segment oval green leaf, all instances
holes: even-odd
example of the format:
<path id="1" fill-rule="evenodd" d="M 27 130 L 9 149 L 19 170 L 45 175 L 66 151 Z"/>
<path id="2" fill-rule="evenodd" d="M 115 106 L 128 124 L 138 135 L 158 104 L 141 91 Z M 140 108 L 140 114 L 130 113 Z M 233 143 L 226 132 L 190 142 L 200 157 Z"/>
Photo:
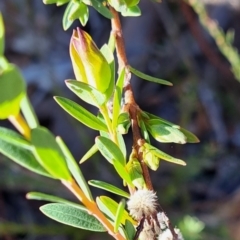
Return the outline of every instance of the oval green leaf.
<path id="1" fill-rule="evenodd" d="M 128 236 L 126 236 L 128 240 L 130 240 L 134 239 L 134 238 L 136 231 L 134 226 L 133 223 L 128 220 L 126 220 L 125 225 L 125 231 L 127 235 Z"/>
<path id="2" fill-rule="evenodd" d="M 167 143 L 171 142 L 174 143 L 185 144 L 186 142 L 186 138 L 184 134 L 178 129 L 170 126 L 166 124 L 162 123 L 162 121 L 155 119 L 151 119 L 145 122 L 147 129 L 150 133 L 157 141 Z"/>
<path id="3" fill-rule="evenodd" d="M 17 67 L 11 64 L 8 64 L 7 68 L 3 70 L 0 74 L 0 119 L 5 119 L 9 117 L 11 115 L 16 115 L 19 113 L 20 109 L 20 105 L 21 101 L 25 94 L 25 83 L 20 71 Z"/>
<path id="4" fill-rule="evenodd" d="M 14 131 L 6 128 L 0 127 L 0 139 L 10 144 L 15 145 L 19 147 L 20 147 L 31 150 L 33 148 L 31 144 L 24 138 L 21 135 Z"/>
<path id="5" fill-rule="evenodd" d="M 83 27 L 84 26 L 87 24 L 89 17 L 89 10 L 87 6 L 82 2 L 80 4 L 79 15 L 80 13 L 79 19 Z"/>
<path id="6" fill-rule="evenodd" d="M 64 224 L 66 225 L 91 231 L 100 232 L 105 232 L 106 230 L 104 227 L 94 216 L 90 215 L 84 210 L 71 206 L 63 204 L 57 203 L 50 203 L 40 207 L 40 209 L 45 215 L 54 220 Z"/>
<path id="7" fill-rule="evenodd" d="M 74 9 L 74 1 L 70 1 L 67 6 L 64 13 L 62 21 L 63 28 L 65 31 L 71 26 L 74 21 L 74 19 L 71 19 L 70 16 L 72 12 Z"/>
<path id="8" fill-rule="evenodd" d="M 156 156 L 161 159 L 166 161 L 181 165 L 186 166 L 186 164 L 183 160 L 175 158 L 162 151 L 147 143 L 146 144 L 145 142 L 144 147 Z"/>
<path id="9" fill-rule="evenodd" d="M 97 0 L 89 0 L 93 8 L 94 8 L 101 14 L 105 17 L 110 19 L 112 18 L 112 14 L 111 13 L 105 5 L 104 7 L 103 1 Z M 86 2 L 83 0 L 84 4 Z"/>
<path id="10" fill-rule="evenodd" d="M 96 89 L 90 85 L 86 83 L 74 80 L 68 80 L 66 81 L 65 81 L 68 88 L 73 92 L 80 98 L 84 101 L 94 106 L 99 107 L 103 105 L 106 101 L 106 98 L 104 94 L 100 92 Z"/>
<path id="11" fill-rule="evenodd" d="M 142 111 L 141 113 L 141 117 L 142 117 L 144 121 L 151 119 L 152 121 L 155 120 L 156 120 L 157 123 L 161 122 L 162 123 L 166 124 L 174 128 L 180 129 L 180 126 L 170 122 L 166 120 L 155 115 L 151 114 L 147 112 Z"/>
<path id="12" fill-rule="evenodd" d="M 141 9 L 137 6 L 132 6 L 130 7 L 124 8 L 121 12 L 122 16 L 127 17 L 134 17 L 141 16 Z M 166 80 L 162 80 L 160 81 L 164 81 Z M 156 83 L 159 83 L 159 79 L 158 82 Z M 165 83 L 160 83 L 163 84 Z M 146 78 L 145 80 L 147 80 Z M 151 81 L 150 79 L 149 81 Z"/>
<path id="13" fill-rule="evenodd" d="M 197 143 L 201 141 L 197 138 L 198 137 L 194 135 L 194 134 L 183 128 L 180 128 L 180 131 L 185 135 L 186 139 L 187 142 L 190 143 Z"/>
<path id="14" fill-rule="evenodd" d="M 40 164 L 54 177 L 59 179 L 70 180 L 71 178 L 64 156 L 55 139 L 53 135 L 48 130 L 48 129 L 41 127 L 39 127 L 31 130 L 31 141 L 34 147 L 34 151 L 33 153 Z"/>
<path id="15" fill-rule="evenodd" d="M 110 83 L 108 88 L 104 93 L 107 100 L 109 100 L 111 97 L 112 96 L 115 85 L 115 63 L 113 54 L 110 48 L 107 44 L 104 44 L 101 48 L 100 50 L 101 52 L 104 56 L 108 63 L 110 67 L 111 73 L 111 78 Z"/>
<path id="16" fill-rule="evenodd" d="M 120 162 L 123 167 L 125 164 L 125 159 L 123 154 L 119 147 L 111 140 L 108 138 L 101 136 L 100 136 L 95 139 L 95 143 L 96 143 L 98 149 L 105 158 L 112 164 L 116 161 Z"/>
<path id="17" fill-rule="evenodd" d="M 118 117 L 117 126 L 118 124 L 117 128 L 119 133 L 122 134 L 127 134 L 129 129 L 131 125 L 131 121 L 130 118 L 129 113 L 125 112 L 121 113 L 120 114 Z"/>
<path id="18" fill-rule="evenodd" d="M 15 144 L 16 142 L 13 143 L 5 141 L 2 139 L 0 139 L 0 152 L 7 157 L 12 160 L 16 163 L 29 170 L 38 174 L 49 177 L 53 178 L 38 162 L 35 158 L 31 151 L 25 148 L 25 146 L 23 147 L 20 146 Z"/>
<path id="19" fill-rule="evenodd" d="M 160 84 L 171 86 L 172 86 L 172 83 L 168 81 L 153 77 L 143 73 L 137 70 L 130 66 L 129 67 L 130 71 L 135 75 L 142 79 L 153 82 Z"/>
<path id="20" fill-rule="evenodd" d="M 92 180 L 88 181 L 89 185 L 105 190 L 109 192 L 111 192 L 117 195 L 122 196 L 128 198 L 130 197 L 129 193 L 128 193 L 117 187 L 108 183 L 102 181 L 96 180 Z"/>
<path id="21" fill-rule="evenodd" d="M 61 203 L 72 206 L 78 208 L 79 208 L 87 212 L 87 210 L 84 206 L 67 200 L 59 197 L 43 193 L 37 192 L 29 192 L 28 194 L 27 192 L 26 198 L 32 200 L 49 201 L 47 202 Z"/>
<path id="22" fill-rule="evenodd" d="M 128 172 L 124 166 L 118 161 L 113 161 L 113 165 L 115 169 L 121 178 L 126 182 L 127 182 L 127 184 L 133 187 L 134 186 L 131 180 L 130 174 Z"/>
<path id="23" fill-rule="evenodd" d="M 59 105 L 67 112 L 72 116 L 85 125 L 95 130 L 99 130 L 106 131 L 107 133 L 107 128 L 105 124 L 94 115 L 76 103 L 66 98 L 60 97 L 54 97 L 54 98 Z"/>

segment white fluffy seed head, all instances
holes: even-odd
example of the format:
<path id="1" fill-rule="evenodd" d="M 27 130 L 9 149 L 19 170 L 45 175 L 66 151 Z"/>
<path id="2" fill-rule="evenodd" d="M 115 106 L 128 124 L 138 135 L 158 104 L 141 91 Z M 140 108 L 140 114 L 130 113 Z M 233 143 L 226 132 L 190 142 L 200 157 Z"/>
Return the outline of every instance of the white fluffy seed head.
<path id="1" fill-rule="evenodd" d="M 157 197 L 154 191 L 143 189 L 135 192 L 130 198 L 127 204 L 130 215 L 135 219 L 140 221 L 143 216 L 147 217 L 156 212 L 157 202 Z"/>

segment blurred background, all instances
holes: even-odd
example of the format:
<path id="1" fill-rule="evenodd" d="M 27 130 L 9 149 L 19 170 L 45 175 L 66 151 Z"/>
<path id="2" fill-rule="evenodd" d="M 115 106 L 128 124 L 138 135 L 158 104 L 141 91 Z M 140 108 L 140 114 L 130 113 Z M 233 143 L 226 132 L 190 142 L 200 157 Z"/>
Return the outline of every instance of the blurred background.
<path id="1" fill-rule="evenodd" d="M 184 0 L 165 0 L 161 4 L 145 0 L 141 1 L 142 16 L 137 18 L 123 18 L 122 22 L 128 59 L 132 66 L 148 74 L 171 81 L 175 85 L 171 87 L 163 86 L 133 78 L 132 83 L 136 99 L 141 108 L 186 128 L 198 136 L 200 140 L 200 144 L 162 144 L 155 142 L 156 146 L 170 154 L 187 162 L 187 167 L 182 167 L 162 161 L 158 172 L 151 172 L 154 187 L 158 194 L 160 202 L 173 224 L 180 227 L 186 240 L 206 239 L 211 240 L 240 240 L 240 83 L 231 72 L 229 63 L 219 50 L 214 40 L 200 24 L 197 15 Z M 20 67 L 28 85 L 29 96 L 42 125 L 47 127 L 56 135 L 61 135 L 78 161 L 92 144 L 96 134 L 69 116 L 53 101 L 53 95 L 59 95 L 73 99 L 86 107 L 86 105 L 70 92 L 64 84 L 64 80 L 74 78 L 68 50 L 72 29 L 64 32 L 61 22 L 65 6 L 57 8 L 54 4 L 46 6 L 39 0 L 9 0 L 0 2 L 0 9 L 4 17 L 6 32 L 6 58 Z M 39 191 L 75 200 L 71 194 L 58 182 L 34 174 L 20 167 L 0 154 L 0 240 L 61 240 L 74 239 L 78 240 L 111 239 L 105 234 L 97 234 L 65 226 L 51 220 L 40 213 L 39 208 L 44 203 L 26 200 L 25 196 L 28 191 Z M 210 19 L 218 22 L 224 33 L 233 29 L 235 33 L 233 44 L 240 51 L 240 0 L 198 0 L 204 3 Z M 96 156 L 81 166 L 86 179 L 99 179 L 121 186 L 121 180 L 116 177 L 109 164 L 105 163 L 100 155 Z M 91 9 L 89 22 L 84 29 L 90 33 L 99 47 L 109 39 L 110 22 Z M 130 151 L 132 143 L 131 136 L 125 136 Z M 95 195 L 107 195 L 104 191 L 94 190 Z M 13 127 L 6 121 L 1 121 L 0 126 Z M 79 22 L 75 20 L 74 27 L 80 26 Z"/>

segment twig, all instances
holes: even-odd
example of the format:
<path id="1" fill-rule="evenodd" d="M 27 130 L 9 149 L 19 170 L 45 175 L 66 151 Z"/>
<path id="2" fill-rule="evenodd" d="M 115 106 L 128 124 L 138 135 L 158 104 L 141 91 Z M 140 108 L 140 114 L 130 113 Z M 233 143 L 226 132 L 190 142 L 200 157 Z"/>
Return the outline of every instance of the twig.
<path id="1" fill-rule="evenodd" d="M 148 168 L 144 161 L 142 152 L 140 150 L 141 146 L 143 145 L 144 141 L 141 136 L 140 129 L 138 125 L 138 117 L 141 110 L 140 109 L 135 100 L 132 88 L 130 83 L 131 75 L 129 70 L 128 63 L 126 55 L 124 41 L 123 37 L 121 24 L 118 13 L 115 9 L 110 6 L 108 7 L 113 15 L 113 17 L 111 21 L 112 25 L 112 32 L 116 39 L 116 48 L 119 67 L 119 73 L 124 67 L 126 70 L 124 84 L 124 88 L 125 108 L 129 113 L 130 116 L 133 135 L 133 148 L 137 154 L 137 158 L 140 163 L 142 169 L 143 175 L 147 188 L 154 191 L 151 180 Z M 169 219 L 168 220 L 167 225 L 172 234 L 173 240 L 177 240 L 178 237 L 173 228 Z M 158 207 L 159 211 L 164 212 L 162 208 L 158 202 Z M 137 232 L 140 234 L 140 231 Z M 153 217 L 156 218 L 156 216 Z M 140 224 L 141 226 L 141 221 Z"/>

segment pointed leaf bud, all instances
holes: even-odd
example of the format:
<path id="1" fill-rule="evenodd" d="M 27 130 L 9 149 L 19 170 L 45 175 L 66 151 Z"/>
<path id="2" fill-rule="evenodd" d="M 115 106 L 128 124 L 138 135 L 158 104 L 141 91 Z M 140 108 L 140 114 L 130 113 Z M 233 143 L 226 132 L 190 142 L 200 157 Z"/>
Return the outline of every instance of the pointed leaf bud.
<path id="1" fill-rule="evenodd" d="M 72 62 L 75 75 L 77 80 L 88 84 L 94 87 L 98 90 L 103 93 L 107 90 L 110 84 L 111 78 L 111 70 L 105 58 L 96 45 L 89 34 L 82 30 L 78 28 L 73 33 L 70 44 L 70 54 Z"/>
<path id="2" fill-rule="evenodd" d="M 146 185 L 143 176 L 141 166 L 139 162 L 136 158 L 131 158 L 133 159 L 130 159 L 126 166 L 130 176 L 131 180 L 135 187 L 137 187 L 139 189 L 143 189 Z"/>

